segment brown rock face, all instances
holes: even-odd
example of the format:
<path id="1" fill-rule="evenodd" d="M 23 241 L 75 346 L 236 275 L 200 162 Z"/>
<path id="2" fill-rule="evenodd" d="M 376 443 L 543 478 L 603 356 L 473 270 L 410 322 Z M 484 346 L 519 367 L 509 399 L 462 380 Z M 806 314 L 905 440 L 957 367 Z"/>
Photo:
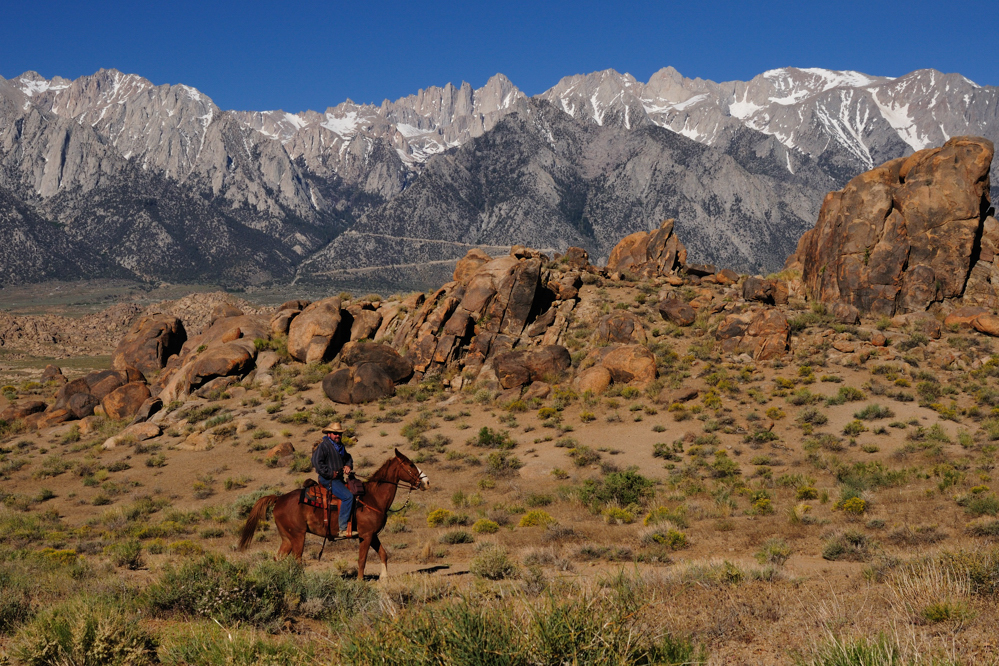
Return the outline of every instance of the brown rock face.
<path id="1" fill-rule="evenodd" d="M 580 373 L 577 378 L 577 386 L 580 392 L 590 391 L 595 394 L 600 394 L 606 391 L 609 387 L 612 381 L 611 373 L 601 365 L 588 368 Z"/>
<path id="2" fill-rule="evenodd" d="M 119 387 L 104 397 L 101 403 L 106 415 L 113 420 L 131 418 L 137 414 L 142 406 L 150 397 L 150 391 L 146 384 L 138 382 L 132 382 Z"/>
<path id="3" fill-rule="evenodd" d="M 287 334 L 292 320 L 301 312 L 301 310 L 289 308 L 280 310 L 273 315 L 270 320 L 270 329 L 273 334 Z"/>
<path id="4" fill-rule="evenodd" d="M 11 406 L 0 412 L 0 420 L 8 422 L 20 419 L 23 419 L 32 414 L 42 412 L 46 409 L 47 405 L 44 401 L 36 400 L 29 400 Z"/>
<path id="5" fill-rule="evenodd" d="M 663 222 L 659 229 L 653 232 L 638 232 L 625 237 L 612 249 L 606 269 L 610 272 L 622 272 L 627 271 L 643 277 L 666 276 L 686 266 L 686 248 L 673 232 L 674 220 L 670 219 Z"/>
<path id="6" fill-rule="evenodd" d="M 365 339 L 373 339 L 382 322 L 382 315 L 373 310 L 362 309 L 354 315 L 354 319 L 350 331 L 350 340 L 355 341 Z"/>
<path id="7" fill-rule="evenodd" d="M 861 311 L 884 315 L 925 310 L 933 303 L 962 296 L 972 272 L 976 305 L 982 300 L 995 299 L 998 292 L 990 288 L 994 239 L 984 240 L 990 228 L 999 241 L 999 229 L 986 224 L 989 202 L 989 168 L 995 148 L 990 140 L 974 137 L 953 137 L 941 148 L 922 150 L 906 158 L 892 160 L 851 180 L 844 189 L 827 195 L 815 227 L 803 235 L 787 266 L 800 268 L 808 295 L 823 302 L 843 302 Z M 982 238 L 981 251 L 975 258 L 976 238 Z"/>
<path id="8" fill-rule="evenodd" d="M 596 328 L 594 339 L 596 343 L 642 344 L 646 343 L 647 337 L 644 327 L 638 317 L 628 312 L 616 312 L 600 319 Z"/>
<path id="9" fill-rule="evenodd" d="M 454 281 L 460 283 L 466 283 L 477 270 L 483 265 L 492 260 L 492 257 L 480 249 L 476 248 L 472 248 L 468 252 L 465 257 L 458 261 L 453 276 Z"/>
<path id="10" fill-rule="evenodd" d="M 310 304 L 296 317 L 291 322 L 288 333 L 288 352 L 296 360 L 308 363 L 318 362 L 333 357 L 339 352 L 340 348 L 349 338 L 349 323 L 343 321 L 340 298 L 333 297 Z"/>
<path id="11" fill-rule="evenodd" d="M 357 366 L 367 363 L 373 363 L 381 367 L 393 382 L 397 383 L 408 379 L 413 373 L 413 364 L 388 345 L 372 343 L 352 342 L 344 346 L 340 359 L 343 363 L 349 366 Z"/>
<path id="12" fill-rule="evenodd" d="M 341 369 L 327 375 L 323 380 L 322 384 L 324 392 L 331 401 L 342 404 L 357 404 L 379 399 L 393 394 L 395 386 L 391 378 L 381 366 L 374 363 L 363 363 L 356 366 Z"/>
<path id="13" fill-rule="evenodd" d="M 567 349 L 558 345 L 553 345 L 525 350 L 519 350 L 500 354 L 495 357 L 493 363 L 494 370 L 502 387 L 508 389 L 525 385 L 535 381 L 547 381 L 546 376 L 557 376 L 568 369 L 571 365 L 571 358 Z"/>
<path id="14" fill-rule="evenodd" d="M 604 356 L 601 364 L 609 373 L 614 383 L 633 383 L 646 384 L 656 379 L 657 370 L 655 357 L 651 351 L 642 345 L 625 345 L 612 350 Z"/>
<path id="15" fill-rule="evenodd" d="M 999 317 L 992 314 L 982 314 L 975 318 L 972 323 L 973 327 L 980 332 L 990 336 L 999 336 Z"/>
<path id="16" fill-rule="evenodd" d="M 81 392 L 71 396 L 67 402 L 66 409 L 68 409 L 73 418 L 80 419 L 93 414 L 96 406 L 101 403 L 94 396 L 89 393 Z"/>
<path id="17" fill-rule="evenodd" d="M 748 301 L 754 301 L 772 305 L 786 305 L 788 301 L 788 289 L 786 284 L 781 280 L 758 278 L 760 277 L 748 277 L 743 284 L 743 298 Z"/>
<path id="18" fill-rule="evenodd" d="M 767 309 L 757 313 L 750 324 L 742 341 L 741 346 L 747 350 L 752 349 L 752 354 L 755 360 L 767 360 L 783 356 L 789 348 L 790 334 L 790 326 L 783 312 L 777 309 Z"/>
<path id="19" fill-rule="evenodd" d="M 268 450 L 265 454 L 265 458 L 282 458 L 286 456 L 292 455 L 295 451 L 294 447 L 291 442 L 284 442 L 277 445 Z"/>
<path id="20" fill-rule="evenodd" d="M 696 318 L 696 312 L 691 306 L 680 299 L 674 298 L 667 298 L 659 303 L 658 308 L 663 319 L 671 322 L 679 326 L 689 326 L 693 324 Z"/>
<path id="21" fill-rule="evenodd" d="M 569 247 L 564 255 L 562 259 L 568 267 L 577 270 L 585 270 L 590 267 L 590 258 L 588 252 L 584 249 L 576 247 Z"/>
<path id="22" fill-rule="evenodd" d="M 164 314 L 154 314 L 141 317 L 134 323 L 131 329 L 120 342 L 112 357 L 113 365 L 116 369 L 123 369 L 127 366 L 135 367 L 145 373 L 154 373 L 163 368 L 171 355 L 179 353 L 188 337 L 182 322 L 176 317 Z"/>

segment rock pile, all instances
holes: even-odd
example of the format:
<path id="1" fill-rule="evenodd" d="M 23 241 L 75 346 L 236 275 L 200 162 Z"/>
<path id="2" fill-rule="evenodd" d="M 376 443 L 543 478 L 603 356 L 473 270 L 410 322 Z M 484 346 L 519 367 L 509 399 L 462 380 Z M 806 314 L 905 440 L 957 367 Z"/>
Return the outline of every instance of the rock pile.
<path id="1" fill-rule="evenodd" d="M 994 150 L 991 140 L 973 137 L 953 137 L 942 147 L 919 151 L 908 157 L 893 160 L 852 179 L 843 190 L 826 195 L 816 227 L 802 235 L 796 253 L 789 258 L 786 267 L 799 269 L 810 298 L 824 302 L 840 302 L 861 312 L 887 316 L 926 310 L 941 302 L 945 311 L 965 303 L 995 307 L 999 300 L 999 269 L 994 264 L 999 241 L 999 229 L 989 199 L 989 169 Z"/>

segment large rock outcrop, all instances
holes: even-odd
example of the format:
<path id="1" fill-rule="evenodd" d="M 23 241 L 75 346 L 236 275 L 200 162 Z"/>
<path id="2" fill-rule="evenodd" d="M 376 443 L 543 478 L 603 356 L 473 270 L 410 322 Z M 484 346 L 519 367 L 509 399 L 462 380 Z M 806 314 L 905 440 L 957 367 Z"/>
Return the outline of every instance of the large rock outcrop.
<path id="1" fill-rule="evenodd" d="M 171 355 L 179 353 L 187 338 L 184 326 L 180 319 L 171 315 L 163 314 L 154 314 L 140 317 L 119 344 L 113 355 L 113 364 L 115 368 L 134 367 L 149 375 L 163 369 Z"/>
<path id="2" fill-rule="evenodd" d="M 938 148 L 919 151 L 908 157 L 892 160 L 851 180 L 844 189 L 826 195 L 816 226 L 801 237 L 796 253 L 789 258 L 786 266 L 798 268 L 811 298 L 825 302 L 841 302 L 876 315 L 924 311 L 935 303 L 963 296 L 967 286 L 973 303 L 994 303 L 999 285 L 999 273 L 993 279 L 995 248 L 999 242 L 999 226 L 991 215 L 989 170 L 995 148 L 990 140 L 976 137 L 954 137 Z"/>
<path id="3" fill-rule="evenodd" d="M 637 232 L 624 237 L 611 251 L 607 267 L 610 272 L 628 272 L 644 277 L 651 277 L 667 275 L 685 267 L 687 253 L 686 248 L 674 232 L 674 219 L 664 220 L 659 229 L 652 232 Z"/>

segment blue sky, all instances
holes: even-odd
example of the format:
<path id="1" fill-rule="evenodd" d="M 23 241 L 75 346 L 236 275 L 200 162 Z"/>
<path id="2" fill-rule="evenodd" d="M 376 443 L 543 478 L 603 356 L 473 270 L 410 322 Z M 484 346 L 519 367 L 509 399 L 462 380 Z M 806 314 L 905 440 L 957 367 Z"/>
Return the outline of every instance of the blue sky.
<path id="1" fill-rule="evenodd" d="M 10 78 L 32 68 L 48 78 L 56 74 L 72 78 L 108 67 L 139 74 L 157 83 L 184 83 L 199 88 L 223 108 L 248 109 L 322 110 L 349 97 L 358 103 L 394 99 L 432 85 L 466 81 L 478 87 L 497 71 L 505 74 L 526 93 L 536 94 L 555 84 L 563 76 L 611 68 L 645 79 L 661 67 L 672 65 L 686 76 L 720 80 L 747 79 L 770 68 L 790 66 L 859 70 L 869 74 L 896 76 L 924 67 L 960 73 L 982 85 L 999 85 L 999 63 L 992 38 L 999 18 L 999 2 L 980 0 L 881 2 L 824 2 L 776 0 L 756 3 L 707 0 L 638 3 L 552 0 L 548 2 L 312 2 L 222 2 L 180 0 L 150 3 L 114 0 L 100 3 L 11 0 L 0 22 L 0 75 Z"/>

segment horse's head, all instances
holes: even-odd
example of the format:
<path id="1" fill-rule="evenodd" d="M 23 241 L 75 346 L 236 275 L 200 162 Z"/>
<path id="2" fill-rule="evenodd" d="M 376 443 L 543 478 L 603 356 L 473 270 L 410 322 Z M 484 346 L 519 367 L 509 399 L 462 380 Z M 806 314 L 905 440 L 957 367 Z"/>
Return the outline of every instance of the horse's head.
<path id="1" fill-rule="evenodd" d="M 396 458 L 401 464 L 403 468 L 400 480 L 408 483 L 415 488 L 422 490 L 429 488 L 429 477 L 414 463 L 406 456 L 397 449 L 395 450 Z"/>

